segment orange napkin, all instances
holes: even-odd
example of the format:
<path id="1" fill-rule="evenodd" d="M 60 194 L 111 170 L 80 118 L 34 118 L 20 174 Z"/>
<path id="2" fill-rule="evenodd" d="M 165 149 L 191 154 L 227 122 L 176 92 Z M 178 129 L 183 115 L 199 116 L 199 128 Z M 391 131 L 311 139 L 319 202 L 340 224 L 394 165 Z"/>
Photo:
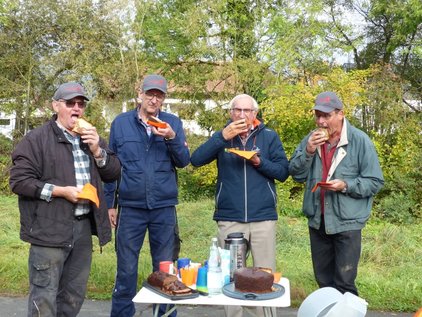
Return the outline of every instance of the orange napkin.
<path id="1" fill-rule="evenodd" d="M 238 150 L 230 148 L 231 149 L 226 149 L 226 153 L 227 152 L 233 153 L 248 160 L 252 158 L 257 152 L 255 151 L 248 151 Z"/>
<path id="2" fill-rule="evenodd" d="M 332 185 L 331 183 L 327 182 L 319 182 L 312 188 L 311 192 L 315 192 L 319 186 L 323 185 L 324 186 L 328 186 Z"/>
<path id="3" fill-rule="evenodd" d="M 77 196 L 78 198 L 87 199 L 95 203 L 98 209 L 99 207 L 99 200 L 97 192 L 97 190 L 94 186 L 89 183 L 86 183 L 82 189 L 82 193 L 81 191 Z"/>

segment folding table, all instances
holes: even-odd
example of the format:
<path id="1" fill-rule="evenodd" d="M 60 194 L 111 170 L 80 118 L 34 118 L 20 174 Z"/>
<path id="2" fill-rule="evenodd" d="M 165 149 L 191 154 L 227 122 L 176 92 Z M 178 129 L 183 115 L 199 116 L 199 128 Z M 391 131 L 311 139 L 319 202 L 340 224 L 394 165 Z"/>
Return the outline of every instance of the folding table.
<path id="1" fill-rule="evenodd" d="M 281 296 L 273 299 L 263 300 L 246 300 L 229 297 L 223 294 L 208 296 L 199 295 L 198 297 L 190 299 L 172 300 L 164 296 L 162 296 L 144 287 L 143 286 L 133 299 L 133 302 L 138 303 L 151 304 L 149 303 L 160 304 L 187 305 L 204 305 L 231 306 L 229 305 L 238 306 L 258 306 L 263 307 L 265 317 L 272 317 L 272 312 L 271 307 L 290 307 L 290 284 L 287 278 L 282 277 L 278 283 L 283 286 L 285 290 L 284 294 Z M 168 316 L 177 306 L 173 306 L 164 316 Z M 158 305 L 155 305 L 154 316 L 158 316 Z"/>

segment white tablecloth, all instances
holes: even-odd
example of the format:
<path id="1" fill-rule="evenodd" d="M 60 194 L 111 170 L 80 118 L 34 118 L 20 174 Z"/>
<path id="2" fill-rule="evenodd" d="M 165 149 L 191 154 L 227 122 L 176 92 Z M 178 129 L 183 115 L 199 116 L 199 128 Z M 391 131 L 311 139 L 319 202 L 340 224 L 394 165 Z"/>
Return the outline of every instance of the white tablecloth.
<path id="1" fill-rule="evenodd" d="M 192 299 L 176 300 L 172 300 L 158 294 L 144 287 L 141 289 L 133 299 L 133 302 L 138 303 L 148 303 L 185 305 L 218 305 L 227 306 L 231 305 L 238 306 L 250 306 L 273 307 L 290 307 L 290 284 L 288 279 L 283 277 L 278 284 L 282 285 L 285 289 L 285 293 L 280 297 L 274 299 L 264 300 L 242 300 L 229 297 L 223 294 L 208 296 L 199 295 L 198 297 Z"/>

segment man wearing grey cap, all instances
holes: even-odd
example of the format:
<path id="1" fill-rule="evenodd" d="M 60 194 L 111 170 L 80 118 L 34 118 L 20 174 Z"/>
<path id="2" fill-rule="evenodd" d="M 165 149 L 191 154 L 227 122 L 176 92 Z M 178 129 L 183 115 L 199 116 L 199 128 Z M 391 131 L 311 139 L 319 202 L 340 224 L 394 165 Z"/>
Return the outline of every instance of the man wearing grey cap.
<path id="1" fill-rule="evenodd" d="M 111 316 L 127 317 L 135 315 L 135 307 L 132 301 L 137 292 L 138 268 L 138 260 L 145 236 L 148 232 L 153 271 L 159 271 L 159 262 L 164 261 L 172 261 L 176 229 L 176 213 L 175 206 L 178 202 L 178 193 L 176 168 L 182 168 L 188 165 L 190 156 L 181 120 L 173 114 L 162 112 L 161 108 L 167 93 L 167 81 L 162 75 L 153 74 L 145 77 L 142 85 L 138 92 L 136 108 L 125 113 L 118 115 L 112 123 L 110 134 L 110 147 L 117 153 L 122 165 L 122 176 L 119 182 L 105 184 L 105 188 L 111 225 L 116 228 L 116 240 L 117 272 L 112 297 Z M 176 316 L 174 311 L 171 316 Z M 160 317 L 162 312 L 160 307 Z"/>
<path id="2" fill-rule="evenodd" d="M 383 186 L 384 180 L 375 148 L 369 137 L 362 131 L 351 125 L 344 115 L 342 102 L 334 92 L 323 92 L 316 97 L 314 109 L 315 122 L 318 128 L 307 135 L 296 149 L 290 161 L 289 171 L 295 181 L 306 182 L 303 204 L 303 211 L 308 220 L 312 258 L 314 273 L 319 287 L 333 287 L 343 293 L 348 292 L 359 295 L 355 282 L 361 251 L 361 231 L 370 215 L 373 197 Z"/>
<path id="3" fill-rule="evenodd" d="M 12 154 L 13 165 L 10 172 L 10 185 L 13 192 L 19 195 L 20 221 L 21 225 L 20 234 L 21 239 L 31 244 L 28 263 L 29 273 L 29 285 L 28 316 L 77 316 L 85 298 L 87 283 L 90 271 L 92 255 L 92 235 L 98 235 L 100 247 L 111 241 L 111 231 L 102 183 L 117 180 L 120 175 L 120 164 L 116 155 L 109 150 L 105 141 L 99 137 L 95 127 L 88 127 L 77 133 L 74 129 L 78 120 L 84 114 L 88 98 L 83 87 L 77 82 L 68 82 L 59 86 L 53 97 L 52 106 L 55 113 L 50 121 L 28 133 L 18 144 Z M 90 185 L 93 192 L 97 192 L 92 201 L 80 197 L 85 187 Z"/>

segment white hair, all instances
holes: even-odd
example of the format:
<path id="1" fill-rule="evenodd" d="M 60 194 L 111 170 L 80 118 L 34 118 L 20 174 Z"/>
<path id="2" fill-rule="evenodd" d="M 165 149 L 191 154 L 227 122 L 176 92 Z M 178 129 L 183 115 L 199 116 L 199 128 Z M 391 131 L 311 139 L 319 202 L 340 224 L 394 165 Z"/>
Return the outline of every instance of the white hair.
<path id="1" fill-rule="evenodd" d="M 253 107 L 254 110 L 258 110 L 258 104 L 256 100 L 251 96 L 247 94 L 240 94 L 236 96 L 229 102 L 229 106 L 231 110 L 234 107 L 237 100 L 243 98 L 249 98 L 251 100 Z"/>

